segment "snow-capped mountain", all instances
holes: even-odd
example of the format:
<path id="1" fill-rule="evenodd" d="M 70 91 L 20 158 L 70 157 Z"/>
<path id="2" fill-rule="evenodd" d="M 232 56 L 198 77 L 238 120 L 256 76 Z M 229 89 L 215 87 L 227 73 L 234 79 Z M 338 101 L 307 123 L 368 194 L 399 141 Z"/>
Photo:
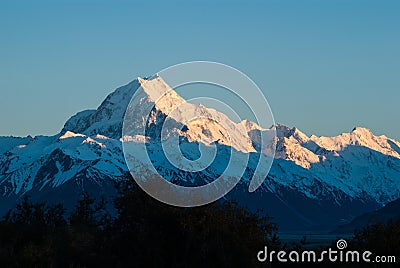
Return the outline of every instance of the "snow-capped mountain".
<path id="1" fill-rule="evenodd" d="M 285 126 L 280 125 L 276 126 L 279 139 L 277 150 L 276 157 L 281 159 L 288 160 L 306 172 L 309 179 L 318 180 L 333 187 L 339 188 L 348 195 L 354 198 L 368 196 L 380 204 L 384 204 L 397 198 L 400 194 L 400 176 L 399 178 L 400 165 L 399 142 L 384 136 L 374 136 L 370 130 L 363 128 L 356 128 L 349 133 L 345 133 L 335 137 L 318 137 L 314 136 L 308 137 L 296 128 L 291 129 Z M 304 182 L 306 187 L 311 182 Z M 298 187 L 299 180 L 295 180 Z M 294 173 L 300 175 L 300 171 Z M 311 195 L 315 194 L 310 192 Z"/>
<path id="2" fill-rule="evenodd" d="M 236 188 L 225 198 L 238 200 L 253 209 L 262 209 L 274 218 L 284 228 L 308 228 L 321 227 L 332 228 L 340 223 L 347 222 L 356 216 L 380 207 L 400 197 L 400 143 L 385 136 L 375 136 L 369 129 L 359 128 L 335 137 L 309 137 L 296 128 L 278 125 L 265 129 L 250 121 L 235 123 L 222 113 L 204 106 L 187 103 L 173 90 L 156 102 L 160 93 L 169 87 L 161 77 L 139 78 L 111 93 L 96 110 L 89 110 L 78 113 L 66 122 L 62 131 L 58 135 L 20 138 L 0 137 L 0 187 L 2 212 L 13 206 L 21 196 L 28 194 L 39 200 L 48 199 L 67 202 L 83 189 L 106 194 L 112 192 L 112 182 L 130 178 L 122 150 L 122 131 L 124 114 L 133 95 L 139 87 L 144 88 L 141 105 L 134 108 L 138 110 L 154 106 L 149 120 L 135 123 L 136 127 L 145 129 L 145 135 L 129 137 L 135 142 L 144 142 L 155 156 L 152 162 L 156 170 L 175 183 L 185 185 L 203 184 L 213 180 L 222 173 L 227 161 L 230 147 L 243 154 L 249 154 L 249 161 L 246 165 L 246 171 Z M 198 144 L 216 144 L 218 149 L 216 161 L 208 168 L 201 172 L 182 171 L 170 164 L 156 141 L 160 138 L 166 140 L 175 135 L 181 139 L 181 148 L 185 148 L 187 159 L 198 159 Z M 249 181 L 261 154 L 269 154 L 271 148 L 276 146 L 275 160 L 268 176 L 256 193 L 247 193 Z M 270 136 L 271 131 L 277 134 L 273 145 L 261 147 L 262 136 Z M 174 120 L 163 137 L 160 127 L 167 115 Z M 195 115 L 200 115 L 197 120 L 188 120 Z"/>

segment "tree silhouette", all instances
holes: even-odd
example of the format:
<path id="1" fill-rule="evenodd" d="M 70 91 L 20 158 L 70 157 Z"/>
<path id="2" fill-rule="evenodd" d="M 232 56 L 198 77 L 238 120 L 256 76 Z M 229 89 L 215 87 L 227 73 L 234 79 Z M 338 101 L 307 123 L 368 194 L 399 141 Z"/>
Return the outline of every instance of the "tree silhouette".
<path id="1" fill-rule="evenodd" d="M 252 212 L 234 202 L 219 202 L 196 208 L 179 208 L 163 204 L 150 197 L 140 189 L 131 180 L 118 186 L 119 194 L 114 203 L 115 213 L 111 214 L 105 209 L 106 205 L 105 200 L 95 200 L 85 193 L 72 212 L 67 216 L 62 205 L 49 206 L 43 203 L 31 203 L 27 197 L 0 221 L 0 267 L 6 267 L 153 267 L 258 266 L 256 253 L 265 246 L 278 247 L 280 242 L 276 235 L 277 228 L 268 218 Z"/>

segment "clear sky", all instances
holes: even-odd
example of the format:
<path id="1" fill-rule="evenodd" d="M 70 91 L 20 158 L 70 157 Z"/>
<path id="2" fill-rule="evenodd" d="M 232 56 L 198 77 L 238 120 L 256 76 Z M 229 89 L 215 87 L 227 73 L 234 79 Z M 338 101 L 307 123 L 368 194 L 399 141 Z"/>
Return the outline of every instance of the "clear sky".
<path id="1" fill-rule="evenodd" d="M 207 60 L 225 63 L 241 70 L 253 79 L 266 94 L 277 122 L 297 127 L 308 134 L 333 135 L 350 130 L 355 126 L 368 127 L 376 133 L 399 139 L 400 63 L 400 1 L 337 0 L 306 1 L 193 1 L 87 1 L 83 0 L 55 1 L 2 1 L 0 7 L 0 135 L 56 134 L 69 117 L 79 111 L 98 106 L 108 93 L 139 76 L 147 76 L 173 64 L 195 60 Z"/>

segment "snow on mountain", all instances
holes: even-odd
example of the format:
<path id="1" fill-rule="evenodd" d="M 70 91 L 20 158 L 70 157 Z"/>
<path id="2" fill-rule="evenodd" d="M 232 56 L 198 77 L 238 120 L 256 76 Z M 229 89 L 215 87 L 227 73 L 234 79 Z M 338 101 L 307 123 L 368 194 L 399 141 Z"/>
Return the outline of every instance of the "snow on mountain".
<path id="1" fill-rule="evenodd" d="M 121 155 L 120 141 L 97 135 L 90 137 L 80 134 L 76 134 L 72 132 L 66 132 L 66 133 L 48 137 L 40 136 L 33 139 L 23 147 L 16 147 L 1 156 L 0 157 L 0 185 L 3 195 L 18 194 L 22 194 L 27 192 L 35 186 L 41 188 L 47 185 L 54 187 L 59 186 L 67 181 L 81 176 L 91 180 L 101 180 L 105 176 L 113 179 L 121 177 L 125 175 L 126 169 L 125 163 Z"/>
<path id="2" fill-rule="evenodd" d="M 139 81 L 137 79 L 119 88 L 109 95 L 96 110 L 88 110 L 78 113 L 66 122 L 62 132 L 67 131 L 71 131 L 75 133 L 81 133 L 89 136 L 99 134 L 117 139 L 121 137 L 122 119 L 131 97 L 140 85 Z"/>
<path id="3" fill-rule="evenodd" d="M 28 137 L 21 138 L 23 137 L 0 137 L 0 155 L 18 146 L 23 147 L 32 140 L 32 137 L 28 136 Z"/>
<path id="4" fill-rule="evenodd" d="M 215 110 L 201 105 L 197 105 L 187 102 L 168 86 L 161 77 L 157 76 L 148 80 L 137 78 L 143 90 L 133 101 L 132 109 L 128 109 L 128 115 L 136 119 L 137 115 L 148 114 L 144 111 L 151 111 L 151 115 L 147 122 L 143 121 L 143 117 L 138 118 L 139 122 L 132 119 L 131 126 L 126 126 L 128 132 L 136 134 L 141 133 L 136 129 L 140 128 L 141 130 L 146 128 L 148 137 L 155 139 L 161 134 L 161 129 L 157 129 L 165 121 L 165 138 L 178 132 L 179 136 L 186 137 L 189 142 L 201 142 L 207 144 L 217 142 L 224 145 L 231 146 L 237 150 L 245 152 L 255 152 L 251 141 L 244 127 L 231 121 L 226 115 Z"/>
<path id="5" fill-rule="evenodd" d="M 334 137 L 321 137 L 311 136 L 311 140 L 320 146 L 328 150 L 336 151 L 343 150 L 349 146 L 361 146 L 366 147 L 386 155 L 392 156 L 396 158 L 400 158 L 399 144 L 396 140 L 390 139 L 385 136 L 375 136 L 370 130 L 366 128 L 356 127 L 349 133 L 344 133 L 338 136 Z"/>
<path id="6" fill-rule="evenodd" d="M 286 175 L 286 181 L 292 182 L 294 187 L 311 189 L 307 186 L 314 181 L 319 181 L 327 185 L 341 190 L 349 196 L 356 198 L 369 196 L 381 205 L 400 197 L 400 156 L 396 150 L 397 142 L 384 136 L 376 137 L 370 130 L 363 128 L 356 128 L 352 132 L 342 134 L 336 137 L 319 137 L 313 136 L 309 137 L 295 128 L 291 128 L 281 125 L 276 125 L 278 139 L 276 158 L 290 161 L 302 168 L 287 175 L 287 171 L 291 169 L 283 167 Z M 299 185 L 299 174 L 303 174 L 304 185 Z M 283 175 L 276 175 L 277 169 L 272 169 L 270 173 L 278 177 Z M 281 166 L 288 162 L 280 163 L 275 163 Z M 310 191 L 308 195 L 315 195 Z"/>
<path id="7" fill-rule="evenodd" d="M 315 153 L 303 145 L 309 142 L 309 139 L 306 135 L 295 128 L 290 128 L 283 125 L 277 125 L 275 127 L 278 139 L 276 152 L 275 157 L 284 159 L 292 161 L 296 164 L 304 168 L 309 169 L 311 165 L 320 161 L 320 156 Z"/>
<path id="8" fill-rule="evenodd" d="M 300 211 L 299 198 L 315 205 L 330 204 L 337 207 L 349 206 L 341 217 L 354 216 L 359 207 L 349 209 L 355 202 L 365 210 L 373 209 L 374 204 L 381 206 L 400 197 L 400 143 L 385 136 L 375 136 L 370 130 L 363 128 L 356 128 L 352 131 L 335 137 L 309 137 L 296 128 L 292 128 L 279 124 L 268 129 L 262 128 L 253 122 L 245 120 L 237 124 L 230 120 L 225 114 L 203 106 L 188 103 L 166 84 L 161 77 L 156 76 L 149 78 L 139 78 L 111 93 L 96 110 L 89 110 L 78 113 L 66 122 L 62 131 L 57 135 L 48 137 L 44 136 L 22 138 L 0 137 L 0 192 L 3 197 L 16 196 L 50 187 L 55 189 L 72 182 L 79 184 L 89 181 L 101 187 L 107 181 L 116 181 L 128 178 L 127 166 L 123 157 L 121 141 L 122 125 L 125 111 L 134 93 L 141 87 L 144 91 L 137 96 L 139 105 L 130 108 L 127 116 L 140 113 L 149 108 L 153 112 L 147 121 L 140 117 L 132 126 L 127 126 L 134 135 L 122 137 L 132 142 L 146 143 L 149 151 L 154 155 L 153 164 L 157 170 L 174 183 L 185 185 L 194 185 L 203 184 L 213 180 L 222 173 L 229 159 L 229 148 L 232 147 L 243 154 L 249 154 L 250 159 L 243 177 L 239 184 L 247 186 L 261 154 L 271 155 L 271 150 L 276 148 L 275 160 L 269 174 L 258 193 L 271 194 L 289 210 Z M 186 158 L 197 159 L 199 155 L 198 144 L 217 145 L 218 151 L 216 161 L 210 167 L 199 173 L 194 173 L 180 170 L 169 163 L 158 143 L 161 139 L 168 140 L 176 136 L 180 137 L 181 148 L 185 148 Z M 170 124 L 165 133 L 160 130 L 163 122 Z M 273 139 L 274 143 L 264 143 Z"/>

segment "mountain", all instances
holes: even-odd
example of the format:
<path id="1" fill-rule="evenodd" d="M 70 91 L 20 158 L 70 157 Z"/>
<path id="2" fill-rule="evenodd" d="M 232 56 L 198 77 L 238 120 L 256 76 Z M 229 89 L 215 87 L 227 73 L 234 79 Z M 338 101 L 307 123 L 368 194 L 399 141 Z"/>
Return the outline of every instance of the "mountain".
<path id="1" fill-rule="evenodd" d="M 333 232 L 338 233 L 353 233 L 355 229 L 359 229 L 363 228 L 369 224 L 373 224 L 382 222 L 386 223 L 391 220 L 395 221 L 400 220 L 400 199 L 391 202 L 384 206 L 384 207 L 374 211 L 363 214 L 358 216 L 349 223 L 345 225 L 341 226 Z"/>
<path id="2" fill-rule="evenodd" d="M 283 230 L 330 230 L 349 222 L 359 215 L 376 210 L 400 197 L 400 142 L 385 136 L 375 136 L 369 129 L 359 128 L 335 137 L 308 136 L 297 129 L 278 124 L 269 128 L 264 128 L 251 121 L 233 122 L 224 114 L 204 106 L 187 103 L 172 89 L 158 101 L 161 93 L 170 88 L 161 77 L 139 78 L 111 93 L 96 110 L 83 111 L 71 117 L 58 135 L 20 138 L 0 137 L 0 212 L 4 213 L 24 196 L 29 194 L 35 200 L 45 200 L 53 202 L 61 202 L 71 207 L 84 189 L 98 196 L 104 195 L 111 197 L 115 194 L 113 183 L 130 178 L 122 149 L 123 117 L 132 97 L 140 86 L 143 90 L 140 105 L 130 108 L 129 113 L 134 115 L 149 107 L 152 112 L 150 120 L 136 122 L 133 129 L 125 129 L 128 133 L 133 131 L 132 142 L 146 144 L 154 168 L 167 179 L 179 185 L 192 186 L 205 184 L 214 180 L 225 170 L 232 149 L 238 153 L 249 157 L 248 163 L 237 163 L 246 170 L 239 183 L 225 198 L 236 200 L 254 210 L 261 209 L 275 220 Z M 162 138 L 168 146 L 173 146 L 172 140 L 178 139 L 180 148 L 184 148 L 185 157 L 193 160 L 200 158 L 199 145 L 216 146 L 216 160 L 207 168 L 198 172 L 179 169 L 168 160 L 175 155 L 165 155 L 160 144 Z M 270 154 L 272 146 L 262 146 L 261 140 L 267 137 L 272 138 L 271 132 L 276 133 L 273 145 L 276 149 L 275 158 L 268 176 L 260 187 L 253 193 L 248 192 L 251 177 L 261 156 Z M 166 119 L 170 125 L 165 132 L 161 127 Z M 188 120 L 195 115 L 199 115 L 197 120 Z"/>

